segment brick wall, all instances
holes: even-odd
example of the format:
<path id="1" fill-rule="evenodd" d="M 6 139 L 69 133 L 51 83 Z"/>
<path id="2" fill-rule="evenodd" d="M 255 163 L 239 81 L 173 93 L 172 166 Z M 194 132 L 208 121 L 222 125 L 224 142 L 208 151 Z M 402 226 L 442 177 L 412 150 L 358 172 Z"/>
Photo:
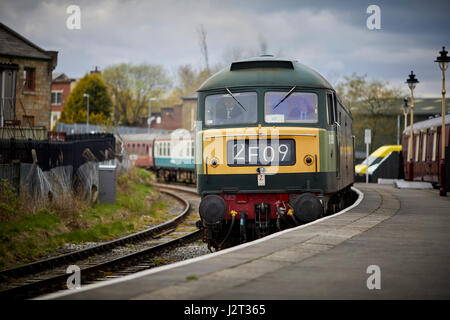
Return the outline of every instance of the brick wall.
<path id="1" fill-rule="evenodd" d="M 53 82 L 52 85 L 51 90 L 54 91 L 60 91 L 62 92 L 61 97 L 61 104 L 57 105 L 52 105 L 52 110 L 55 111 L 62 111 L 65 105 L 66 100 L 68 97 L 70 93 L 71 89 L 71 83 L 69 82 L 63 82 L 59 83 L 57 82 Z"/>
<path id="2" fill-rule="evenodd" d="M 173 130 L 178 129 L 182 127 L 182 105 L 178 105 L 170 108 L 161 108 L 160 114 L 161 118 L 161 123 L 156 123 L 156 121 L 152 121 L 151 127 L 155 129 L 160 129 Z"/>

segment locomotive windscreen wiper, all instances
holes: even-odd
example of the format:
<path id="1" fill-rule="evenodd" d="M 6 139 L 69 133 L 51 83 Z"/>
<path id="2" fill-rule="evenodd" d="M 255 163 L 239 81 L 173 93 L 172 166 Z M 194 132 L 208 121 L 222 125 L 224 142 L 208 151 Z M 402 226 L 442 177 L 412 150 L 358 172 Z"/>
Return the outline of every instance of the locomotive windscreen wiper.
<path id="1" fill-rule="evenodd" d="M 225 88 L 230 95 L 243 109 L 247 112 L 247 111 L 244 107 L 237 99 L 228 88 Z"/>
<path id="2" fill-rule="evenodd" d="M 286 96 L 277 103 L 273 108 L 273 110 L 279 105 L 283 102 L 292 94 L 296 87 L 295 85 L 286 95 Z"/>

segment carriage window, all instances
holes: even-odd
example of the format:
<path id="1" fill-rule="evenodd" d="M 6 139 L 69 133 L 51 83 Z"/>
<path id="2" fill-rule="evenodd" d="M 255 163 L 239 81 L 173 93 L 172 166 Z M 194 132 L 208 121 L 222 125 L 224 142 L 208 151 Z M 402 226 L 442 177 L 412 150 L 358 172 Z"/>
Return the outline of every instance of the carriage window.
<path id="1" fill-rule="evenodd" d="M 207 96 L 205 100 L 205 125 L 208 126 L 234 124 L 256 123 L 257 119 L 257 96 L 256 92 L 244 92 L 240 93 L 233 93 L 234 97 L 240 102 L 238 104 L 230 94 L 219 94 Z"/>
<path id="2" fill-rule="evenodd" d="M 270 123 L 316 123 L 318 120 L 318 110 L 317 112 L 318 99 L 316 93 L 297 92 L 293 93 L 281 103 L 277 104 L 287 95 L 288 92 L 265 92 L 265 122 Z"/>
<path id="3" fill-rule="evenodd" d="M 171 153 L 170 152 L 171 143 L 169 142 L 167 142 L 167 156 L 170 156 Z"/>
<path id="4" fill-rule="evenodd" d="M 432 160 L 433 162 L 436 161 L 437 155 L 437 131 L 435 131 L 433 135 L 433 143 L 432 156 Z"/>
<path id="5" fill-rule="evenodd" d="M 427 143 L 426 145 L 427 141 L 427 135 L 425 132 L 423 136 L 422 154 L 422 162 L 425 162 L 426 161 L 426 157 Z"/>
<path id="6" fill-rule="evenodd" d="M 419 160 L 419 150 L 420 140 L 420 136 L 418 135 L 416 135 L 416 141 L 415 156 L 415 161 L 418 162 Z"/>

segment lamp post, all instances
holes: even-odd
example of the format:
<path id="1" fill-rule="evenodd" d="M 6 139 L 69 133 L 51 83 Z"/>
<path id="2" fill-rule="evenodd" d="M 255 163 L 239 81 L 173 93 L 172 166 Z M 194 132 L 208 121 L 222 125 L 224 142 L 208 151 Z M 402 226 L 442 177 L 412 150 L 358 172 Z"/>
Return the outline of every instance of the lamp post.
<path id="1" fill-rule="evenodd" d="M 409 105 L 408 104 L 408 98 L 404 98 L 403 102 L 403 106 L 404 122 L 404 130 L 406 129 L 407 123 L 407 117 Z"/>
<path id="2" fill-rule="evenodd" d="M 90 95 L 86 93 L 85 92 L 82 96 L 87 98 L 87 112 L 86 125 L 87 133 L 89 133 L 89 103 Z"/>
<path id="3" fill-rule="evenodd" d="M 447 69 L 450 61 L 450 57 L 446 54 L 448 53 L 445 49 L 445 47 L 443 47 L 442 51 L 438 52 L 441 54 L 436 58 L 435 62 L 437 62 L 442 72 L 442 116 L 441 139 L 441 148 L 440 171 L 440 196 L 446 196 L 445 169 L 446 164 L 445 153 L 445 116 L 446 112 L 445 103 L 445 96 L 446 92 L 445 87 L 445 72 Z"/>
<path id="4" fill-rule="evenodd" d="M 152 101 L 160 100 L 157 98 L 153 98 L 155 97 L 149 99 L 148 119 L 147 121 L 148 123 L 148 133 L 150 133 L 151 119 L 151 105 Z"/>
<path id="5" fill-rule="evenodd" d="M 413 127 L 414 105 L 414 96 L 413 91 L 417 83 L 419 83 L 419 82 L 412 70 L 409 76 L 406 81 L 407 84 L 411 91 L 411 99 L 410 108 L 411 112 L 410 123 L 410 138 L 408 148 L 408 180 L 412 181 L 414 177 L 413 176 L 413 140 L 414 134 Z"/>

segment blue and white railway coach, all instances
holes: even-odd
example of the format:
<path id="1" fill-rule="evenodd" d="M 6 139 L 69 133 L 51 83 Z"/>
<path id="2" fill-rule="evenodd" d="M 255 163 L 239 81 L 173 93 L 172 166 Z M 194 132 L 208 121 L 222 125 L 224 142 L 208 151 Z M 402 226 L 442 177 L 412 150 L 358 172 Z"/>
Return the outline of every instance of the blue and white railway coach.
<path id="1" fill-rule="evenodd" d="M 195 183 L 195 174 L 194 153 L 195 147 L 194 136 L 188 131 L 180 129 L 181 130 L 176 130 L 169 134 L 157 137 L 154 142 L 154 169 L 158 178 L 167 181 L 181 181 Z"/>

